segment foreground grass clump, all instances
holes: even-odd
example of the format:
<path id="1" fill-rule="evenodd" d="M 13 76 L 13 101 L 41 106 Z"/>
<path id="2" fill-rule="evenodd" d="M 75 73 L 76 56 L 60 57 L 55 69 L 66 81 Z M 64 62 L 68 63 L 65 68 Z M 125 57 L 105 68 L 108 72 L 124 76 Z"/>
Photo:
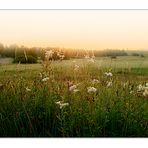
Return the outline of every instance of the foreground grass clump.
<path id="1" fill-rule="evenodd" d="M 131 75 L 129 70 L 128 74 L 124 73 L 120 73 L 115 69 L 108 69 L 98 68 L 93 61 L 85 64 L 80 65 L 80 64 L 74 62 L 68 65 L 48 63 L 43 64 L 43 69 L 39 71 L 33 71 L 34 75 L 30 75 L 31 71 L 25 72 L 25 75 L 16 72 L 5 79 L 0 79 L 0 136 L 6 136 L 13 137 L 17 136 L 22 137 L 144 137 L 148 136 L 148 96 L 147 92 L 148 88 L 147 77 L 144 76 L 139 78 L 138 75 Z"/>

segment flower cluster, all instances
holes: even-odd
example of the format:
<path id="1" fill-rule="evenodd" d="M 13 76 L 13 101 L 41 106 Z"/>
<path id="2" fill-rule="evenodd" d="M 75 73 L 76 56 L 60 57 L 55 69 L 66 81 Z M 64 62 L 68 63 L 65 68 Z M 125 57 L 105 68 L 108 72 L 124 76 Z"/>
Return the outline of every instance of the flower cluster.
<path id="1" fill-rule="evenodd" d="M 74 70 L 74 71 L 78 71 L 80 66 L 76 64 L 75 63 Z"/>
<path id="2" fill-rule="evenodd" d="M 30 88 L 26 87 L 26 91 L 30 92 L 32 90 Z"/>
<path id="3" fill-rule="evenodd" d="M 50 57 L 51 59 L 54 53 L 54 51 L 50 50 L 48 51 L 46 51 L 45 54 L 45 59 L 49 60 Z"/>
<path id="4" fill-rule="evenodd" d="M 77 90 L 78 83 L 77 85 L 73 85 L 69 87 L 69 91 L 74 92 L 78 92 L 79 90 L 78 88 Z"/>
<path id="5" fill-rule="evenodd" d="M 57 101 L 59 102 L 55 102 L 55 104 L 59 105 L 60 109 L 61 109 L 66 106 L 69 106 L 69 103 L 63 103 L 63 101 Z"/>
<path id="6" fill-rule="evenodd" d="M 87 92 L 90 93 L 94 93 L 98 90 L 94 87 L 87 87 Z"/>
<path id="7" fill-rule="evenodd" d="M 105 72 L 104 74 L 108 77 L 112 77 L 114 75 L 110 72 Z"/>
<path id="8" fill-rule="evenodd" d="M 112 85 L 112 81 L 108 81 L 110 82 L 107 82 L 107 87 L 111 87 Z"/>
<path id="9" fill-rule="evenodd" d="M 88 54 L 83 56 L 86 58 L 84 59 L 89 59 L 90 58 Z"/>
<path id="10" fill-rule="evenodd" d="M 65 55 L 59 52 L 58 51 L 57 56 L 61 59 L 59 60 L 63 60 L 65 57 Z"/>
<path id="11" fill-rule="evenodd" d="M 100 81 L 96 79 L 93 79 L 92 82 L 92 84 L 96 84 L 100 83 Z"/>
<path id="12" fill-rule="evenodd" d="M 88 62 L 93 63 L 95 62 L 95 58 L 94 54 L 91 58 L 87 53 L 85 56 L 84 54 L 84 58 L 88 60 Z"/>
<path id="13" fill-rule="evenodd" d="M 42 82 L 48 81 L 49 79 L 49 77 L 46 77 L 42 79 Z"/>
<path id="14" fill-rule="evenodd" d="M 137 87 L 137 92 L 142 92 L 143 96 L 148 97 L 148 83 L 147 83 L 144 85 L 139 84 Z"/>
<path id="15" fill-rule="evenodd" d="M 94 58 L 90 58 L 89 60 L 88 58 L 88 62 L 93 63 L 95 62 Z"/>

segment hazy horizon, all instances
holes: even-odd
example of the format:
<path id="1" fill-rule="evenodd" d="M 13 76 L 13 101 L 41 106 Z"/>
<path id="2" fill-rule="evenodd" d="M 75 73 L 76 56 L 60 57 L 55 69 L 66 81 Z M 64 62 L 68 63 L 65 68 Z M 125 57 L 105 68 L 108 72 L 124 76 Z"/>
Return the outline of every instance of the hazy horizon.
<path id="1" fill-rule="evenodd" d="M 53 47 L 79 49 L 88 49 L 93 50 L 114 49 L 143 50 L 148 49 L 148 41 L 147 43 L 148 35 L 148 10 L 1 10 L 0 13 L 1 22 L 0 27 L 0 43 L 7 45 L 16 44 L 19 46 L 23 45 L 29 47 Z"/>

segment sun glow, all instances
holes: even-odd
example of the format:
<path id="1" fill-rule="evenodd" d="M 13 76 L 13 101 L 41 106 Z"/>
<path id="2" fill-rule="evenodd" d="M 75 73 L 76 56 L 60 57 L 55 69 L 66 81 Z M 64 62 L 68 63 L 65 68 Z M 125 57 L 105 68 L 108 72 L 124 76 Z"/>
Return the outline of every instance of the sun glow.
<path id="1" fill-rule="evenodd" d="M 88 10 L 26 10 L 2 10 L 0 13 L 1 22 L 0 27 L 0 42 L 6 45 L 14 44 L 23 45 L 29 47 L 37 46 L 42 47 L 52 47 L 88 49 L 96 49 L 100 50 L 108 48 L 117 49 L 144 49 L 148 48 L 148 44 L 147 40 L 148 36 L 148 11 L 145 10 L 141 11 L 131 10 L 133 11 L 125 10 Z"/>

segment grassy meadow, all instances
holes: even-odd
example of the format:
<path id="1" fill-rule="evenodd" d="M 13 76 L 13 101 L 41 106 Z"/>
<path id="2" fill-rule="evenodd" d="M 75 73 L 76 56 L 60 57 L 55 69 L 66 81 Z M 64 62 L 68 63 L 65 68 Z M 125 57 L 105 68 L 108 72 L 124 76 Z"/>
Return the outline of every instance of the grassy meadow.
<path id="1" fill-rule="evenodd" d="M 148 56 L 143 57 L 129 56 L 125 56 L 114 59 L 107 57 L 98 57 L 94 59 L 74 59 L 58 61 L 45 61 L 39 64 L 14 64 L 4 63 L 0 64 L 0 136 L 3 137 L 147 137 L 148 135 Z"/>

